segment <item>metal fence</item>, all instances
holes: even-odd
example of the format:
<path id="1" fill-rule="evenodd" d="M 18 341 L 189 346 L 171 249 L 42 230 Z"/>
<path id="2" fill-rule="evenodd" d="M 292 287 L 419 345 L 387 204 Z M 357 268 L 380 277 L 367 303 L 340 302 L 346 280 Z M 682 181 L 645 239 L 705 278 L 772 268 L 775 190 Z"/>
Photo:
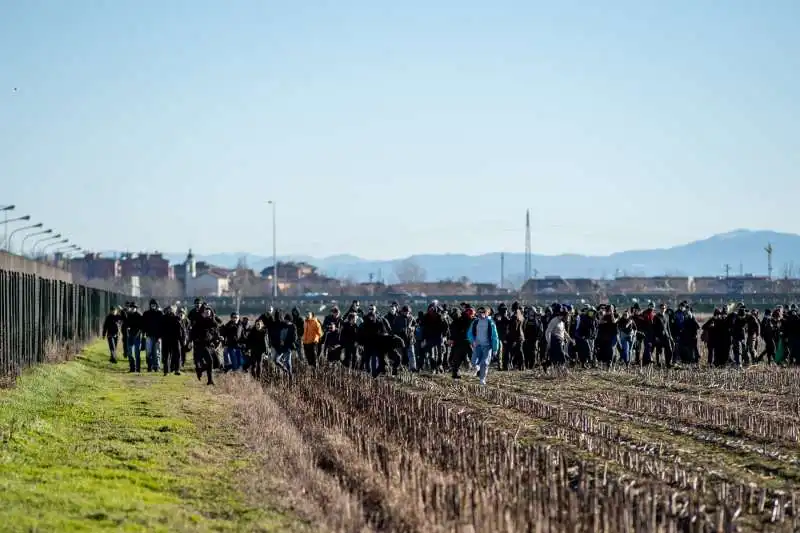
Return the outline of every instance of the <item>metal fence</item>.
<path id="1" fill-rule="evenodd" d="M 84 343 L 93 339 L 101 333 L 103 321 L 111 306 L 120 304 L 126 299 L 124 295 L 72 283 L 70 274 L 62 270 L 43 267 L 39 264 L 6 254 L 0 254 L 0 381 L 15 377 L 25 368 L 38 363 L 46 362 L 55 356 L 69 351 L 76 352 Z"/>

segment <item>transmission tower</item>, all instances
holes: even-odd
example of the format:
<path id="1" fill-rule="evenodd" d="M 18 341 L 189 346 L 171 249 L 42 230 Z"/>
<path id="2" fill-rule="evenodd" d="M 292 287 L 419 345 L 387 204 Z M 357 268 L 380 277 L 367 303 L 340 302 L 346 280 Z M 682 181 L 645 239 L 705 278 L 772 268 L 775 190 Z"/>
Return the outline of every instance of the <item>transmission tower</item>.
<path id="1" fill-rule="evenodd" d="M 730 276 L 730 270 L 731 268 L 729 264 L 725 264 L 724 267 L 725 273 L 725 277 L 727 280 Z"/>
<path id="2" fill-rule="evenodd" d="M 526 212 L 526 227 L 525 240 L 526 238 L 525 247 L 525 262 L 524 273 L 526 282 L 531 279 L 532 265 L 531 235 L 530 218 L 530 212 L 529 208 Z"/>
<path id="3" fill-rule="evenodd" d="M 768 280 L 772 282 L 773 265 L 772 261 L 773 255 L 773 248 L 770 242 L 764 249 L 767 254 L 767 258 L 768 266 L 767 264 L 768 272 Z"/>
<path id="4" fill-rule="evenodd" d="M 500 289 L 504 289 L 505 269 L 505 257 L 504 253 L 501 253 L 500 258 Z"/>

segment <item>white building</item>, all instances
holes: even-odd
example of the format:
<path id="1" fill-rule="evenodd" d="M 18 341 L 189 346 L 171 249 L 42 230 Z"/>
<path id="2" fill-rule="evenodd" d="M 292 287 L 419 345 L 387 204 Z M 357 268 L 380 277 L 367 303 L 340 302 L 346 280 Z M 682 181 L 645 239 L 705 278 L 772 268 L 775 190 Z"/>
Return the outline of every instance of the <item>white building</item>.
<path id="1" fill-rule="evenodd" d="M 228 272 L 216 269 L 212 269 L 196 277 L 189 277 L 185 280 L 187 297 L 217 297 L 222 296 L 229 291 L 229 285 L 230 281 Z"/>
<path id="2" fill-rule="evenodd" d="M 187 299 L 197 297 L 216 297 L 221 296 L 228 292 L 230 280 L 230 272 L 226 270 L 212 267 L 205 270 L 198 275 L 196 262 L 193 254 L 190 248 L 184 266 L 184 286 L 185 296 Z"/>

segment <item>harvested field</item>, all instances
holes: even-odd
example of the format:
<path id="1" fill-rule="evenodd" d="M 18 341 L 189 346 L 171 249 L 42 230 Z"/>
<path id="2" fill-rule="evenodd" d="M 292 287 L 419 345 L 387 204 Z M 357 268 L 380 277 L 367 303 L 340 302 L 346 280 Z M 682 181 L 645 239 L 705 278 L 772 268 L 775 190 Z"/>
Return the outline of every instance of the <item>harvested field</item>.
<path id="1" fill-rule="evenodd" d="M 362 374 L 330 368 L 301 370 L 293 382 L 273 374 L 264 379 L 261 402 L 268 402 L 271 416 L 281 420 L 283 435 L 291 434 L 299 453 L 282 461 L 289 492 L 308 496 L 297 508 L 322 529 L 341 531 L 377 530 L 405 532 L 450 531 L 639 531 L 644 532 L 797 531 L 800 523 L 795 515 L 800 497 L 800 404 L 797 393 L 800 370 L 752 368 L 746 371 L 637 369 L 491 373 L 486 388 L 470 377 L 455 382 L 444 376 L 410 376 L 374 380 Z M 237 376 L 224 380 L 227 391 L 236 396 L 248 378 Z"/>

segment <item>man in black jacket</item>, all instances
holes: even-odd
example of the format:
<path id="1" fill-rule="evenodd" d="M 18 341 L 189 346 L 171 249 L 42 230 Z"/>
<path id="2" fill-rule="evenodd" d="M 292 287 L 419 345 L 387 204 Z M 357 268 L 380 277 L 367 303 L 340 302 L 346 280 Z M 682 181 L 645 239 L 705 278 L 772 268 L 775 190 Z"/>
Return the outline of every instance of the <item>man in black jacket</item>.
<path id="1" fill-rule="evenodd" d="M 383 361 L 389 344 L 384 337 L 390 337 L 387 322 L 378 316 L 376 312 L 371 309 L 364 317 L 364 321 L 359 328 L 359 343 L 363 348 L 363 353 L 362 360 L 366 362 L 370 372 L 373 377 L 377 377 L 384 366 Z"/>
<path id="2" fill-rule="evenodd" d="M 292 355 L 297 339 L 297 331 L 291 314 L 285 314 L 282 321 L 278 326 L 276 338 L 276 352 L 275 363 L 286 372 L 291 377 L 293 373 Z"/>
<path id="3" fill-rule="evenodd" d="M 140 313 L 136 304 L 132 303 L 129 308 L 123 327 L 127 329 L 128 341 L 128 346 L 129 372 L 141 372 L 141 357 L 142 325 L 142 314 Z"/>
<path id="4" fill-rule="evenodd" d="M 409 371 L 413 372 L 417 372 L 415 349 L 415 340 L 414 335 L 416 326 L 416 322 L 408 305 L 404 305 L 398 313 L 397 308 L 397 304 L 393 303 L 389 313 L 384 317 L 390 327 L 391 333 L 402 341 L 403 345 L 402 351 Z"/>
<path id="5" fill-rule="evenodd" d="M 474 314 L 474 309 L 465 305 L 463 311 L 460 311 L 450 327 L 451 339 L 452 344 L 450 362 L 451 375 L 453 379 L 460 379 L 459 371 L 464 362 L 471 360 L 472 352 L 472 347 L 467 337 L 468 330 L 473 322 Z"/>
<path id="6" fill-rule="evenodd" d="M 420 322 L 423 338 L 425 355 L 425 359 L 429 361 L 430 368 L 435 373 L 443 371 L 443 348 L 444 340 L 448 337 L 449 333 L 448 325 L 437 308 L 433 303 L 428 306 L 427 314 L 426 312 Z"/>
<path id="7" fill-rule="evenodd" d="M 673 358 L 674 344 L 671 333 L 670 322 L 670 318 L 667 312 L 667 304 L 661 303 L 654 319 L 654 351 L 656 363 L 667 367 L 671 367 Z M 662 354 L 663 356 L 663 364 L 662 361 Z"/>
<path id="8" fill-rule="evenodd" d="M 525 327 L 525 319 L 518 302 L 513 302 L 511 308 L 508 327 L 503 348 L 503 356 L 501 364 L 506 371 L 509 367 L 509 363 L 515 370 L 521 370 L 524 368 L 523 351 L 523 346 L 525 339 L 524 329 Z"/>
<path id="9" fill-rule="evenodd" d="M 161 350 L 161 334 L 160 330 L 163 320 L 163 313 L 160 309 L 156 300 L 152 298 L 149 303 L 149 309 L 142 314 L 142 328 L 143 332 L 146 336 L 146 359 L 148 372 L 157 372 L 159 369 Z"/>
<path id="10" fill-rule="evenodd" d="M 230 320 L 220 327 L 220 333 L 223 339 L 224 346 L 223 351 L 223 367 L 226 372 L 230 370 L 235 371 L 241 369 L 241 351 L 240 346 L 242 334 L 242 328 L 238 314 L 234 312 L 230 316 Z"/>
<path id="11" fill-rule="evenodd" d="M 343 321 L 338 307 L 333 307 L 328 315 L 324 318 L 322 326 L 322 333 L 323 337 L 322 341 L 323 349 L 325 356 L 329 362 L 340 362 L 343 348 L 343 344 L 341 340 Z M 352 319 L 355 320 L 355 314 Z M 352 362 L 348 360 L 348 363 Z"/>
<path id="12" fill-rule="evenodd" d="M 179 318 L 183 329 L 183 334 L 184 342 L 181 348 L 181 369 L 184 365 L 186 360 L 187 353 L 192 350 L 192 345 L 189 333 L 190 333 L 191 325 L 184 308 L 181 308 L 178 313 Z"/>
<path id="13" fill-rule="evenodd" d="M 261 319 L 255 321 L 255 325 L 248 330 L 246 342 L 248 355 L 246 361 L 246 366 L 245 370 L 249 370 L 252 376 L 256 379 L 260 379 L 262 371 L 263 359 L 270 352 L 269 341 L 267 335 L 267 331 Z"/>
<path id="14" fill-rule="evenodd" d="M 339 320 L 338 325 L 338 330 L 333 334 L 329 333 L 326 337 L 326 344 L 330 335 L 336 342 L 327 348 L 328 357 L 328 361 L 337 362 L 341 361 L 346 368 L 358 368 L 359 364 L 358 348 L 359 334 L 359 327 L 357 323 L 357 317 L 356 313 L 348 313 L 345 321 Z"/>
<path id="15" fill-rule="evenodd" d="M 578 317 L 575 332 L 575 338 L 576 348 L 580 364 L 587 367 L 595 365 L 595 342 L 597 337 L 598 321 L 596 311 L 593 307 L 589 306 L 582 309 Z"/>
<path id="16" fill-rule="evenodd" d="M 747 315 L 745 307 L 740 306 L 735 313 L 729 314 L 729 325 L 730 337 L 734 363 L 737 367 L 748 366 L 750 362 L 748 354 L 746 350 L 747 326 Z"/>
<path id="17" fill-rule="evenodd" d="M 165 376 L 171 371 L 176 375 L 180 375 L 181 358 L 182 348 L 186 342 L 185 335 L 185 330 L 179 315 L 177 315 L 173 307 L 169 306 L 164 309 L 160 331 L 162 346 L 162 360 L 163 372 Z"/>
<path id="18" fill-rule="evenodd" d="M 102 336 L 107 339 L 110 352 L 110 363 L 117 364 L 116 353 L 120 332 L 123 328 L 123 319 L 115 306 L 112 306 L 109 313 L 105 319 L 102 330 Z"/>
<path id="19" fill-rule="evenodd" d="M 212 374 L 214 357 L 211 353 L 216 351 L 216 347 L 219 343 L 220 337 L 217 323 L 213 316 L 210 308 L 204 307 L 201 312 L 200 316 L 196 319 L 192 326 L 190 334 L 194 349 L 193 350 L 194 359 L 198 380 L 200 380 L 204 371 L 207 373 L 207 385 L 213 385 L 214 383 Z"/>

